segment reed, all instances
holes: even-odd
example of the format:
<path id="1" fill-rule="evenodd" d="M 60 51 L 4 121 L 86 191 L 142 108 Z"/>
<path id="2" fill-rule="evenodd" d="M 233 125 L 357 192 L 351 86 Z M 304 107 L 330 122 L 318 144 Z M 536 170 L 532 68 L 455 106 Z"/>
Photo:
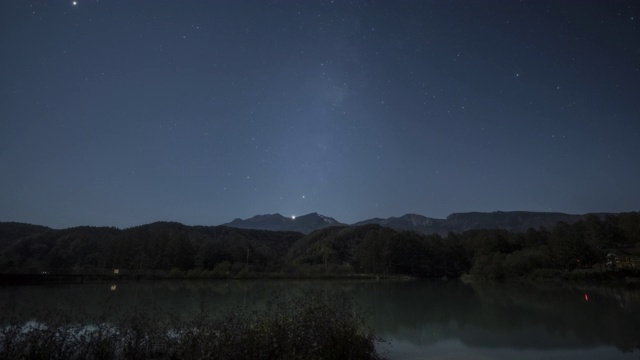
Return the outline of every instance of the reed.
<path id="1" fill-rule="evenodd" d="M 196 313 L 183 318 L 168 315 L 153 307 L 135 309 L 128 313 L 118 316 L 116 320 L 90 321 L 58 314 L 39 315 L 37 321 L 24 321 L 10 315 L 2 315 L 0 330 L 0 359 L 48 360 L 67 359 L 240 359 L 381 359 L 376 350 L 376 344 L 380 341 L 366 325 L 357 308 L 351 300 L 343 298 L 332 298 L 320 295 L 307 295 L 285 299 L 275 299 L 260 310 L 229 309 L 215 314 L 204 306 Z"/>

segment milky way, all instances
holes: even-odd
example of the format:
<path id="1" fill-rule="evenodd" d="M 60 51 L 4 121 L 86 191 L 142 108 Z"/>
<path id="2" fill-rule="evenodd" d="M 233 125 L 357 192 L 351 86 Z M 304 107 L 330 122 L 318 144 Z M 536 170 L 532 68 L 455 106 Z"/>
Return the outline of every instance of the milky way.
<path id="1" fill-rule="evenodd" d="M 637 211 L 640 203 L 640 36 L 640 4 L 635 1 L 259 1 L 6 1 L 0 2 L 0 221 L 19 221 L 58 227 L 82 225 L 132 226 L 162 219 L 210 226 L 258 214 L 277 213 L 289 216 L 318 212 L 348 223 L 371 218 L 415 213 L 441 218 L 452 212 L 511 210 L 558 211 L 571 213 Z"/>

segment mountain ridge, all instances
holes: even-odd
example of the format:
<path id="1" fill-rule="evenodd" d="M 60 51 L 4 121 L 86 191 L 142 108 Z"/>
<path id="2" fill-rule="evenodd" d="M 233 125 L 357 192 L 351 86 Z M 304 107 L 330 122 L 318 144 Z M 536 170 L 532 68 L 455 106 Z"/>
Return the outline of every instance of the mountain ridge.
<path id="1" fill-rule="evenodd" d="M 398 217 L 380 218 L 376 217 L 351 224 L 342 223 L 330 217 L 319 214 L 315 212 L 297 217 L 285 217 L 279 214 L 257 215 L 247 219 L 237 218 L 230 222 L 220 225 L 248 229 L 279 231 L 297 231 L 307 234 L 311 232 L 333 226 L 360 226 L 374 224 L 398 230 L 413 231 L 424 234 L 446 234 L 450 232 L 459 233 L 470 230 L 491 229 L 500 229 L 517 232 L 524 232 L 531 228 L 537 229 L 541 227 L 549 228 L 554 226 L 559 222 L 573 224 L 591 215 L 603 218 L 610 213 L 569 214 L 558 212 L 509 211 L 497 211 L 493 212 L 466 212 L 452 213 L 443 219 L 433 218 L 418 214 L 408 213 Z"/>
<path id="2" fill-rule="evenodd" d="M 381 218 L 377 217 L 349 224 L 340 222 L 334 218 L 314 212 L 305 215 L 287 217 L 278 213 L 257 215 L 246 219 L 236 218 L 230 222 L 217 225 L 209 225 L 254 230 L 281 231 L 291 231 L 306 234 L 329 227 L 340 226 L 350 226 L 355 227 L 373 224 L 404 231 L 413 231 L 424 234 L 436 234 L 445 235 L 450 232 L 459 233 L 470 230 L 493 229 L 499 229 L 517 232 L 526 232 L 529 228 L 537 229 L 541 227 L 550 228 L 561 222 L 572 224 L 591 216 L 595 216 L 602 219 L 609 215 L 616 215 L 626 213 L 597 213 L 571 214 L 556 212 L 513 211 L 496 211 L 492 212 L 459 212 L 450 214 L 445 219 L 428 217 L 420 214 L 409 213 L 396 217 Z M 56 229 L 45 226 L 11 221 L 1 223 L 8 228 L 0 232 L 0 239 L 4 238 L 8 239 L 26 235 L 40 233 Z M 183 224 L 165 221 L 154 222 L 154 223 L 124 228 L 128 229 L 155 224 Z M 70 228 L 91 227 L 95 226 L 86 225 Z"/>
<path id="3" fill-rule="evenodd" d="M 299 216 L 286 217 L 278 213 L 274 214 L 257 215 L 247 219 L 243 219 L 237 218 L 228 223 L 221 224 L 220 226 L 235 227 L 235 228 L 261 230 L 280 231 L 295 231 L 307 234 L 317 230 L 333 226 L 341 226 L 348 225 L 339 222 L 333 218 L 313 212 L 305 215 Z"/>

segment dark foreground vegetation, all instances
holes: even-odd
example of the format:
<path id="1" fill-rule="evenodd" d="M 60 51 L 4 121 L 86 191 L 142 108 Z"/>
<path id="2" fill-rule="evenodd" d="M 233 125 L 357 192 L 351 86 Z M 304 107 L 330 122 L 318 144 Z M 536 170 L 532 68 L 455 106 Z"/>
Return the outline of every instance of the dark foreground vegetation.
<path id="1" fill-rule="evenodd" d="M 396 230 L 375 225 L 330 227 L 305 235 L 301 233 L 252 230 L 223 227 L 186 226 L 178 223 L 161 222 L 122 230 L 114 228 L 82 227 L 59 230 L 19 223 L 0 223 L 0 274 L 37 274 L 41 276 L 67 274 L 133 278 L 140 277 L 208 278 L 311 277 L 406 275 L 420 277 L 458 277 L 465 275 L 488 279 L 520 278 L 543 279 L 551 278 L 612 280 L 636 277 L 640 274 L 640 213 L 632 212 L 603 216 L 591 215 L 573 224 L 559 223 L 551 228 L 530 229 L 525 232 L 511 232 L 504 230 L 475 230 L 443 236 Z"/>
<path id="2" fill-rule="evenodd" d="M 179 319 L 162 313 L 158 310 L 138 309 L 122 316 L 117 320 L 105 319 L 82 320 L 77 316 L 53 314 L 36 315 L 36 320 L 26 324 L 17 317 L 8 318 L 6 314 L 0 315 L 0 359 L 47 359 L 51 360 L 84 359 L 303 359 L 379 359 L 375 346 L 378 340 L 365 325 L 351 302 L 342 298 L 335 299 L 308 296 L 274 301 L 261 311 L 234 310 L 215 315 L 204 309 L 186 319 Z"/>

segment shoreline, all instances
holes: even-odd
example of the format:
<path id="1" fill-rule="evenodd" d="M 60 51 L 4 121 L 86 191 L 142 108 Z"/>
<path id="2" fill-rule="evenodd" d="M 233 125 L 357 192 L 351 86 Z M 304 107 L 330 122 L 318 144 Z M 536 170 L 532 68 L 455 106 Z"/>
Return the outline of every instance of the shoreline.
<path id="1" fill-rule="evenodd" d="M 277 273 L 257 274 L 238 274 L 234 275 L 226 274 L 221 274 L 210 276 L 175 276 L 170 273 L 162 274 L 135 274 L 131 275 L 121 274 L 24 274 L 0 273 L 0 286 L 31 285 L 38 285 L 56 283 L 62 284 L 67 283 L 89 283 L 115 281 L 143 281 L 166 280 L 181 280 L 185 281 L 196 280 L 384 280 L 405 281 L 419 279 L 415 277 L 404 275 L 348 274 L 283 274 Z"/>

